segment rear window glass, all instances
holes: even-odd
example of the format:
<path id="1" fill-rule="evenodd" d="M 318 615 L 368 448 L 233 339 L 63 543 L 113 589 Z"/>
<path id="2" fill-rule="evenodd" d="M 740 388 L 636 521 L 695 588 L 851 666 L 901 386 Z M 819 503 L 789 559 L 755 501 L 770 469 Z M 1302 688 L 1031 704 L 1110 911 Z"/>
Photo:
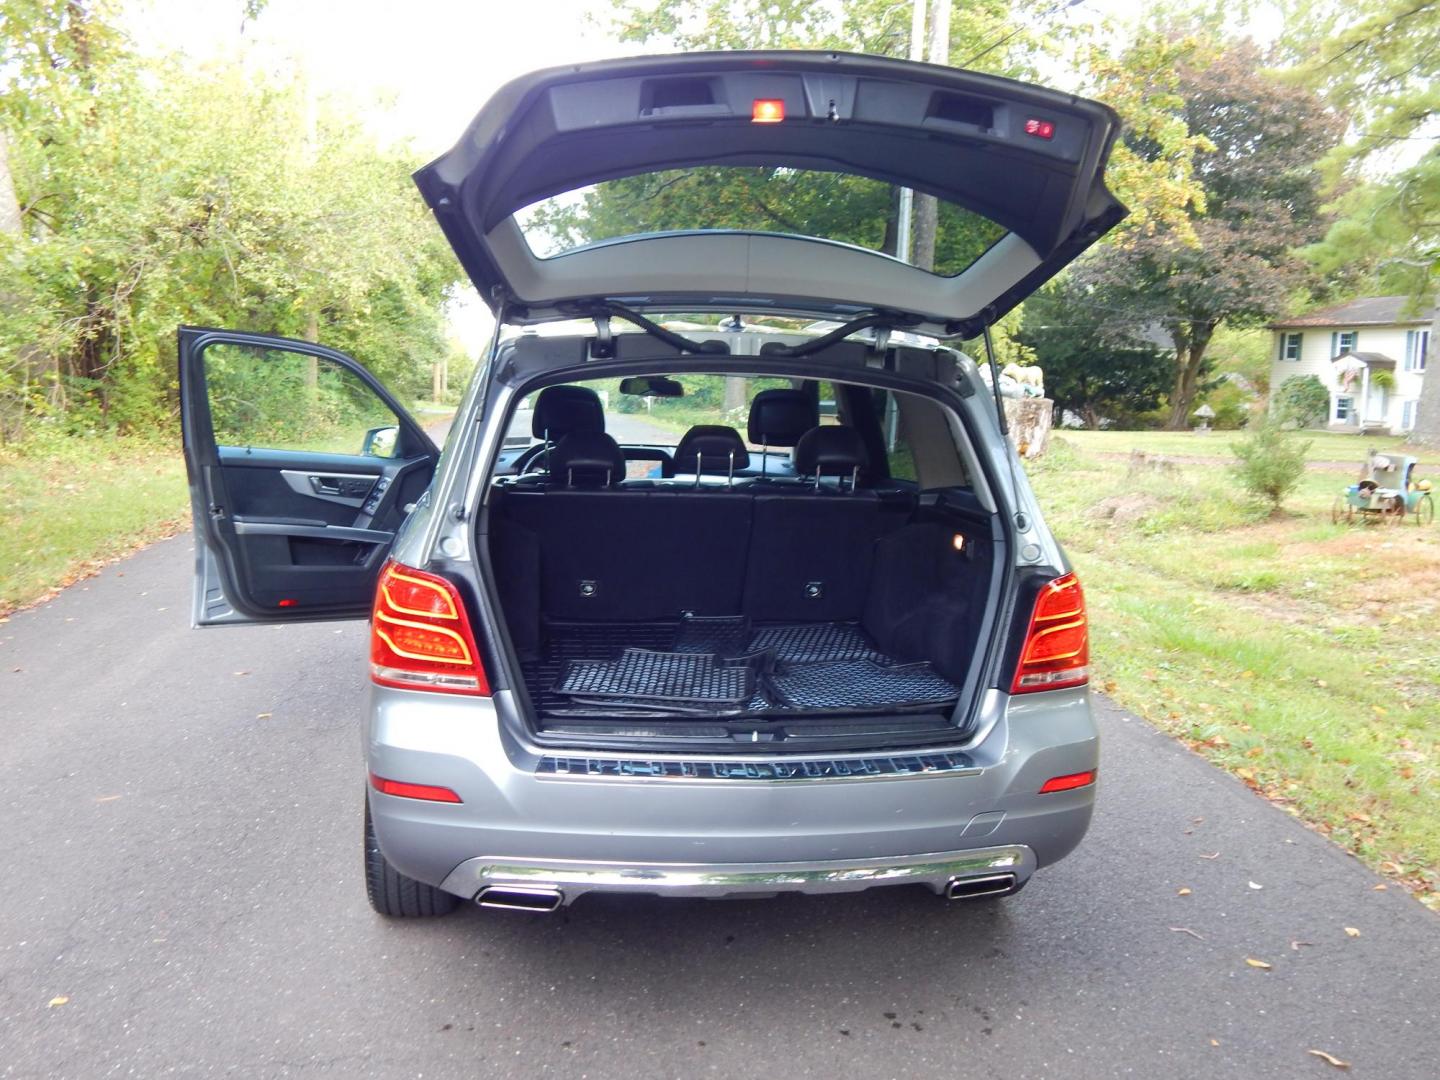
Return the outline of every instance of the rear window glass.
<path id="1" fill-rule="evenodd" d="M 559 256 L 582 246 L 656 233 L 701 230 L 739 231 L 796 235 L 839 242 L 883 253 L 894 253 L 899 188 L 883 182 L 856 175 L 780 167 L 703 167 L 656 172 L 606 181 L 533 204 L 515 215 L 532 253 L 544 258 Z M 934 268 L 941 275 L 959 274 L 1005 234 L 1005 228 L 983 216 L 949 203 L 938 203 Z"/>

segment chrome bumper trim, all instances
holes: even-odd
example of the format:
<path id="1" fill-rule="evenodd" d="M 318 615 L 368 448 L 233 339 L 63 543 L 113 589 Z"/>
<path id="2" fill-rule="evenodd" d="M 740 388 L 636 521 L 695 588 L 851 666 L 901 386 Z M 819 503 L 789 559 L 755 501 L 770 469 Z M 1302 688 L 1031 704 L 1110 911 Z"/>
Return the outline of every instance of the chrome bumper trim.
<path id="1" fill-rule="evenodd" d="M 710 898 L 772 894 L 781 892 L 820 893 L 856 892 L 878 886 L 921 884 L 942 896 L 955 881 L 1009 871 L 1021 885 L 1033 874 L 1037 862 L 1032 850 L 1021 844 L 952 852 L 837 861 L 742 864 L 633 864 L 479 857 L 460 863 L 440 885 L 453 894 L 472 899 L 485 888 L 500 886 L 556 889 L 562 894 L 564 905 L 589 892 L 627 893 Z"/>

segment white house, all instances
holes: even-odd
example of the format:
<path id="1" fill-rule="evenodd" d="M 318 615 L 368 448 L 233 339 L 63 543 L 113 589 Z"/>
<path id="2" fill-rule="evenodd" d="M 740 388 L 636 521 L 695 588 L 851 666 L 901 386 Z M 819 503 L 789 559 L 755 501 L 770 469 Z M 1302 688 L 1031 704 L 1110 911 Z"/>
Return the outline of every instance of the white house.
<path id="1" fill-rule="evenodd" d="M 1329 430 L 1402 433 L 1413 428 L 1426 363 L 1433 309 L 1405 315 L 1409 302 L 1406 296 L 1363 298 L 1270 323 L 1273 334 L 1271 388 L 1272 395 L 1288 377 L 1316 375 L 1330 392 Z"/>

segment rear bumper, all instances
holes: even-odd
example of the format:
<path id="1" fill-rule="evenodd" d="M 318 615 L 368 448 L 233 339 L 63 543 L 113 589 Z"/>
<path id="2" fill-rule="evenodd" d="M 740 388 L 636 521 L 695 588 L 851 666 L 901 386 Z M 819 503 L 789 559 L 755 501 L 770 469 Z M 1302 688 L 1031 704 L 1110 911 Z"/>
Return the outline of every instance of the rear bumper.
<path id="1" fill-rule="evenodd" d="M 764 778 L 645 774 L 545 773 L 541 758 L 510 739 L 492 701 L 376 687 L 370 715 L 367 751 L 371 771 L 386 778 L 451 788 L 462 803 L 434 803 L 368 792 L 376 834 L 385 857 L 402 873 L 470 899 L 486 888 L 502 885 L 556 889 L 567 901 L 591 891 L 697 896 L 850 891 L 912 881 L 942 892 L 953 878 L 1014 872 L 1017 884 L 1074 849 L 1089 826 L 1095 787 L 1038 795 L 1046 778 L 1097 768 L 1098 740 L 1083 687 L 1001 701 L 997 720 L 980 743 L 964 748 L 965 768 L 877 775 L 865 772 L 865 755 L 844 756 L 854 775 L 782 776 L 753 756 Z"/>
<path id="2" fill-rule="evenodd" d="M 825 893 L 855 892 L 879 886 L 920 884 L 943 896 L 953 883 L 1009 876 L 1010 884 L 992 891 L 1000 894 L 1022 886 L 1035 870 L 1035 854 L 1027 847 L 1017 845 L 900 857 L 803 863 L 735 864 L 590 864 L 559 860 L 524 862 L 478 858 L 461 863 L 440 886 L 455 895 L 479 898 L 486 889 L 552 890 L 567 904 L 587 893 L 598 892 L 713 898 L 767 896 L 782 892 Z"/>

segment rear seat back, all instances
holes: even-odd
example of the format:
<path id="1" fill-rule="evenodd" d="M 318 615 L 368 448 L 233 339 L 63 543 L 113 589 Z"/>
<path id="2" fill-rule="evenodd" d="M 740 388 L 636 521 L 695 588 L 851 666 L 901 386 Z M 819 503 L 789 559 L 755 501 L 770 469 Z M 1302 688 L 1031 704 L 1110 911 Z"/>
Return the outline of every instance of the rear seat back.
<path id="1" fill-rule="evenodd" d="M 568 486 L 571 458 L 558 446 L 549 487 L 509 486 L 498 503 L 497 511 L 533 536 L 539 566 L 510 552 L 517 573 L 539 575 L 533 585 L 512 584 L 511 596 L 534 595 L 541 611 L 553 619 L 633 622 L 676 618 L 684 610 L 704 615 L 746 614 L 759 621 L 829 621 L 859 619 L 864 615 L 877 540 L 906 524 L 914 501 L 880 496 L 873 490 L 849 488 L 849 478 L 864 471 L 863 445 L 847 437 L 849 429 L 828 427 L 843 434 L 819 436 L 799 459 L 820 464 L 826 476 L 844 475 L 844 489 L 794 481 L 697 490 L 689 486 L 593 487 Z M 610 457 L 594 437 L 577 441 L 577 463 L 601 473 Z"/>
<path id="2" fill-rule="evenodd" d="M 540 491 L 515 488 L 505 494 L 502 505 L 505 517 L 534 534 L 540 555 L 538 597 L 541 611 L 552 618 L 572 620 L 640 621 L 676 618 L 684 610 L 706 615 L 739 613 L 751 531 L 752 499 L 743 495 L 654 491 L 552 489 Z"/>

